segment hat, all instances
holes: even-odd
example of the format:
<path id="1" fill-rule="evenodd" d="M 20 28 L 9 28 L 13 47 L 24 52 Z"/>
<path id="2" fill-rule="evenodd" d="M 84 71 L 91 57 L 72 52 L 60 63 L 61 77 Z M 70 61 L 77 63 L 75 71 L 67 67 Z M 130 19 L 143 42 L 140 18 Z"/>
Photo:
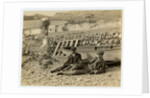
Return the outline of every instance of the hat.
<path id="1" fill-rule="evenodd" d="M 104 53 L 104 51 L 100 51 L 96 54 L 101 55 L 105 54 Z"/>
<path id="2" fill-rule="evenodd" d="M 76 47 L 71 47 L 72 52 L 73 51 L 76 51 Z"/>

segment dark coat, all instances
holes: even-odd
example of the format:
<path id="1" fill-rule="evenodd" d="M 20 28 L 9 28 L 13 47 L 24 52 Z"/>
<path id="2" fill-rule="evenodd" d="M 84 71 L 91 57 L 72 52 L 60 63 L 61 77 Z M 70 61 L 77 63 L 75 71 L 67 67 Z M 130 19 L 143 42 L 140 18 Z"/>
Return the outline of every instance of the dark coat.
<path id="1" fill-rule="evenodd" d="M 79 53 L 75 53 L 74 57 L 73 54 L 70 55 L 67 60 L 65 64 L 79 64 L 80 63 L 82 59 L 80 54 Z"/>
<path id="2" fill-rule="evenodd" d="M 105 68 L 105 63 L 103 58 L 100 58 L 96 57 L 95 60 L 94 58 L 90 64 L 91 69 L 96 70 L 100 70 L 101 68 Z"/>

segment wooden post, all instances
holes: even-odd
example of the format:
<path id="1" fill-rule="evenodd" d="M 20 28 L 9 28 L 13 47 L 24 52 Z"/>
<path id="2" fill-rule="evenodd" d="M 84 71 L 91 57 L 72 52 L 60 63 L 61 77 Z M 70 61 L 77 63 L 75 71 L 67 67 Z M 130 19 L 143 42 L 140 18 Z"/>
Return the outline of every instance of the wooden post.
<path id="1" fill-rule="evenodd" d="M 59 46 L 60 46 L 60 41 L 57 45 L 53 54 L 53 56 L 55 56 Z"/>
<path id="2" fill-rule="evenodd" d="M 61 53 L 63 51 L 61 51 L 65 43 L 65 41 L 63 41 L 61 45 L 59 50 L 59 54 L 58 55 L 61 56 L 60 52 Z"/>
<path id="3" fill-rule="evenodd" d="M 66 41 L 65 47 L 69 46 L 68 45 L 68 41 Z"/>
<path id="4" fill-rule="evenodd" d="M 74 47 L 77 47 L 78 41 L 78 39 L 76 39 Z"/>
<path id="5" fill-rule="evenodd" d="M 72 47 L 73 41 L 72 39 L 70 42 L 70 47 Z"/>

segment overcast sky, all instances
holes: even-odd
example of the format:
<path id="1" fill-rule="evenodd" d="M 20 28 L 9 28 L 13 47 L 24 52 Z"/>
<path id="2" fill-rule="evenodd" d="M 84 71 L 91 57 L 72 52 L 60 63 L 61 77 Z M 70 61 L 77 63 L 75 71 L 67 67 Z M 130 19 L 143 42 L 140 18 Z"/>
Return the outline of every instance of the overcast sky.
<path id="1" fill-rule="evenodd" d="M 66 11 L 24 11 L 24 15 L 31 16 L 31 15 L 40 14 L 48 16 L 52 16 L 56 14 L 58 12 L 68 12 Z"/>

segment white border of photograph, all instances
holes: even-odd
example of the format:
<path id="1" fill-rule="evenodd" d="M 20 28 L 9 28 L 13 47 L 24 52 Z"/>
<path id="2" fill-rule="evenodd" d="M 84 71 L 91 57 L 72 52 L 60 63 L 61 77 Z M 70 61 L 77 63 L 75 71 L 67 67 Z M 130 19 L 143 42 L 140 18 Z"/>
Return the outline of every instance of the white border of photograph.
<path id="1" fill-rule="evenodd" d="M 123 95 L 130 94 L 134 95 L 141 94 L 142 92 L 142 77 L 143 51 L 142 53 L 143 47 L 142 49 L 143 43 L 143 9 L 143 1 L 139 0 L 139 1 L 106 1 L 84 2 L 33 2 L 27 3 L 29 2 L 21 3 L 5 3 L 4 24 L 4 29 L 3 52 L 2 75 L 1 92 L 4 93 L 18 93 L 41 94 L 93 94 L 110 95 L 114 95 L 118 94 Z M 20 86 L 21 56 L 22 40 L 22 26 L 23 16 L 22 14 L 23 10 L 61 10 L 59 9 L 66 10 L 64 9 L 71 10 L 79 10 L 79 9 L 83 10 L 87 9 L 87 8 L 91 10 L 92 9 L 97 9 L 102 10 L 107 9 L 122 9 L 123 18 L 122 33 L 122 53 L 121 76 L 121 87 L 53 87 L 47 86 L 49 87 L 28 86 L 24 87 Z"/>

